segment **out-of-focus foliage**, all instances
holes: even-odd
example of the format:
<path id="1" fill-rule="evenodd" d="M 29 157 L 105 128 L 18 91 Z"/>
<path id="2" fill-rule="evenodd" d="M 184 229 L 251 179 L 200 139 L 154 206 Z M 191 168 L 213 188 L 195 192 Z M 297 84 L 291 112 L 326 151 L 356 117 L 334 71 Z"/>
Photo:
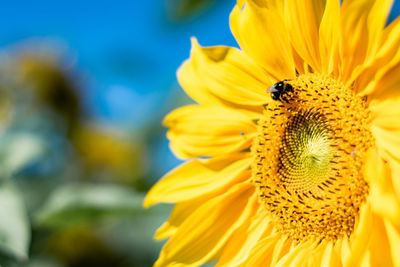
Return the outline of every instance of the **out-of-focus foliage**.
<path id="1" fill-rule="evenodd" d="M 186 20 L 191 19 L 200 12 L 205 10 L 217 2 L 214 0 L 167 0 L 167 13 L 169 17 L 172 21 L 180 22 Z"/>
<path id="2" fill-rule="evenodd" d="M 50 196 L 45 204 L 37 215 L 36 221 L 38 225 L 45 227 L 53 227 L 58 228 L 72 226 L 81 223 L 85 223 L 94 222 L 98 223 L 105 219 L 117 216 L 135 216 L 145 212 L 142 207 L 143 194 L 138 193 L 125 187 L 109 184 L 68 184 L 57 188 Z"/>
<path id="3" fill-rule="evenodd" d="M 167 217 L 172 207 L 163 204 L 143 211 L 141 204 L 145 193 L 162 174 L 178 163 L 167 150 L 167 144 L 161 122 L 164 115 L 175 107 L 187 104 L 188 100 L 175 82 L 174 74 L 179 65 L 189 54 L 190 36 L 195 35 L 205 42 L 235 45 L 233 37 L 229 33 L 228 22 L 220 19 L 228 15 L 235 1 L 195 0 L 124 1 L 113 5 L 99 1 L 9 1 L 2 6 L 0 20 L 0 43 L 5 46 L 0 47 L 0 266 L 24 267 L 151 266 L 157 257 L 162 242 L 153 241 L 153 233 Z M 62 38 L 72 49 L 61 40 L 34 38 L 13 44 L 23 38 L 54 35 Z"/>
<path id="4" fill-rule="evenodd" d="M 131 182 L 137 180 L 143 173 L 145 167 L 144 156 L 144 144 L 136 142 L 134 142 L 125 134 L 107 129 L 102 129 L 97 126 L 84 125 L 76 129 L 72 138 L 78 152 L 81 155 L 88 172 L 96 174 L 110 172 L 114 174 L 114 179 L 118 179 L 122 182 Z"/>
<path id="5" fill-rule="evenodd" d="M 0 250 L 6 255 L 17 260 L 23 260 L 27 258 L 28 254 L 28 243 L 30 239 L 30 231 L 28 223 L 27 216 L 22 199 L 20 194 L 11 182 L 3 182 L 0 188 L 0 240 Z"/>
<path id="6" fill-rule="evenodd" d="M 0 114 L 0 264 L 6 266 L 150 266 L 155 259 L 161 245 L 153 242 L 152 237 L 154 230 L 165 220 L 170 208 L 163 206 L 148 210 L 142 209 L 144 195 L 153 181 L 148 179 L 149 169 L 147 163 L 149 159 L 148 149 L 152 141 L 159 139 L 163 136 L 161 125 L 129 130 L 100 123 L 86 113 L 82 103 L 81 91 L 84 86 L 77 69 L 65 63 L 64 54 L 59 54 L 55 48 L 46 53 L 37 47 L 47 46 L 42 43 L 29 43 L 29 46 L 17 47 L 8 50 L 0 64 L 0 100 L 2 104 Z"/>
<path id="7" fill-rule="evenodd" d="M 178 87 L 174 75 L 178 66 L 189 54 L 189 36 L 195 33 L 188 27 L 201 25 L 200 17 L 222 2 L 211 0 L 157 0 L 156 4 L 145 1 L 139 4 L 129 1 L 111 7 L 100 2 L 80 1 L 63 2 L 27 2 L 16 5 L 11 2 L 2 6 L 0 20 L 7 20 L 7 33 L 0 31 L 0 46 L 0 266 L 34 267 L 85 266 L 151 266 L 157 257 L 162 243 L 153 240 L 153 234 L 170 213 L 171 206 L 161 205 L 146 210 L 142 208 L 143 197 L 149 189 L 166 171 L 179 162 L 168 151 L 164 128 L 161 124 L 163 116 L 175 107 L 189 103 L 188 99 Z M 18 20 L 11 14 L 13 5 L 18 6 Z M 209 27 L 204 27 L 203 34 L 210 35 Z M 55 35 L 55 39 L 38 37 Z M 86 11 L 80 13 L 79 7 Z"/>

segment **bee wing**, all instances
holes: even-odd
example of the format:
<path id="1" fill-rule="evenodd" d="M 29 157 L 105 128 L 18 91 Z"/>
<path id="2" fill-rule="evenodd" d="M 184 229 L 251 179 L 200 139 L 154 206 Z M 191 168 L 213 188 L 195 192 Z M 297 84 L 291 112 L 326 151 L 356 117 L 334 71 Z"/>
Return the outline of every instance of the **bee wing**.
<path id="1" fill-rule="evenodd" d="M 273 85 L 269 87 L 266 91 L 268 93 L 273 93 L 278 92 L 278 90 L 275 85 Z"/>

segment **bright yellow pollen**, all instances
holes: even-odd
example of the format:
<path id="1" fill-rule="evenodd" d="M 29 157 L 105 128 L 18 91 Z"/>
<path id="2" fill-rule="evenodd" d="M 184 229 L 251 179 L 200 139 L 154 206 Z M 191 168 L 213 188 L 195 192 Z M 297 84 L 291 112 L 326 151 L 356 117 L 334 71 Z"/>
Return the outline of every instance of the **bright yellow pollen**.
<path id="1" fill-rule="evenodd" d="M 308 238 L 335 240 L 352 233 L 362 204 L 366 199 L 369 188 L 361 173 L 363 156 L 373 143 L 373 139 L 369 129 L 369 112 L 363 99 L 355 95 L 353 91 L 336 80 L 317 74 L 307 74 L 285 82 L 293 86 L 293 92 L 285 92 L 285 100 L 275 100 L 265 106 L 264 118 L 258 122 L 259 134 L 252 147 L 254 158 L 252 181 L 256 184 L 260 200 L 276 220 L 277 229 L 295 240 L 303 240 Z"/>

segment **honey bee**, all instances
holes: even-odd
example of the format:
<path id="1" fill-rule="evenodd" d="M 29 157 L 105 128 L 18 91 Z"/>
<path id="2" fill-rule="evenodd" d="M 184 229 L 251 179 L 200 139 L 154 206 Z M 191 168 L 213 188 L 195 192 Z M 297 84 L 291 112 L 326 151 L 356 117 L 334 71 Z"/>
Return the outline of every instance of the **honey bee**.
<path id="1" fill-rule="evenodd" d="M 283 80 L 273 85 L 267 89 L 267 92 L 271 93 L 271 96 L 273 100 L 289 103 L 289 101 L 286 96 L 287 92 L 293 92 L 293 87 L 289 83 L 285 82 L 289 80 Z"/>

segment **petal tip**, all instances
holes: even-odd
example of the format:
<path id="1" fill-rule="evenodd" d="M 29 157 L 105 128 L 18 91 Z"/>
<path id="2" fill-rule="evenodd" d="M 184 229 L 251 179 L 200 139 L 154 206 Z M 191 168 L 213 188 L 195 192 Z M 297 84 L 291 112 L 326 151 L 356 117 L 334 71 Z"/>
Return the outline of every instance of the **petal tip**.
<path id="1" fill-rule="evenodd" d="M 152 197 L 151 190 L 150 190 L 148 194 L 145 197 L 143 201 L 142 206 L 146 209 L 147 209 L 151 206 L 157 203 L 157 201 Z"/>

